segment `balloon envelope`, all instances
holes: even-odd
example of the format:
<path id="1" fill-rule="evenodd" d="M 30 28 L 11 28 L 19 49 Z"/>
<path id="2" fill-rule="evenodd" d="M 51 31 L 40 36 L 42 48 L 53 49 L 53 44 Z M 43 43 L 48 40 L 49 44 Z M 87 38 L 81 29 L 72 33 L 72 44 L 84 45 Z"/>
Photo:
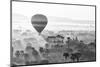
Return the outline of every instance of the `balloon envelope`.
<path id="1" fill-rule="evenodd" d="M 48 21 L 46 16 L 45 16 L 41 14 L 37 14 L 33 16 L 32 17 L 31 22 L 33 26 L 39 34 L 41 33 L 46 26 Z"/>

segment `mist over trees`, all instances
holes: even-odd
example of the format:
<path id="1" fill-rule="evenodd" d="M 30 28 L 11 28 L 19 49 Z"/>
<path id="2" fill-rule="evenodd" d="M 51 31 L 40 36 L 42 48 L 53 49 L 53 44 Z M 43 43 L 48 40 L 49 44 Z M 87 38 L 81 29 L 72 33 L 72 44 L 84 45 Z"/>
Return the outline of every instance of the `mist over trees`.
<path id="1" fill-rule="evenodd" d="M 37 34 L 29 30 L 22 32 L 24 31 L 21 31 L 15 30 L 13 36 L 12 50 L 13 54 L 12 61 L 12 65 L 23 65 L 40 64 L 56 63 L 65 62 L 73 62 L 90 61 L 95 61 L 96 59 L 96 54 L 95 50 L 96 46 L 95 40 L 93 33 L 90 33 L 90 36 L 89 33 L 90 32 L 84 32 L 66 31 L 62 32 L 62 31 L 58 33 L 54 33 L 53 31 L 45 31 L 40 35 L 42 36 L 38 38 L 38 35 L 35 35 Z M 87 39 L 87 37 L 85 40 L 85 38 L 88 34 L 89 36 L 89 38 Z M 80 35 L 83 38 L 81 39 L 80 40 Z M 93 38 L 92 40 L 88 40 L 89 39 L 92 38 Z M 39 45 L 38 43 L 41 41 L 41 42 Z M 14 35 L 17 34 L 17 36 Z M 86 40 L 88 41 L 87 43 Z M 43 44 L 42 42 L 43 40 Z M 42 43 L 42 47 L 41 45 Z"/>

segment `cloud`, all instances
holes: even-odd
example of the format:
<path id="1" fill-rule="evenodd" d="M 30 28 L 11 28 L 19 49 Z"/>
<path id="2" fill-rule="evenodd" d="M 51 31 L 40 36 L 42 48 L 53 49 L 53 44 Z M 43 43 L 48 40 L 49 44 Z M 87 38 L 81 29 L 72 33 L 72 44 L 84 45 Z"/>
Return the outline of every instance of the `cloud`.
<path id="1" fill-rule="evenodd" d="M 78 19 L 78 20 L 65 17 L 58 17 L 52 16 L 48 16 L 48 20 L 52 22 L 63 23 L 70 23 L 74 24 L 72 23 L 76 24 L 74 23 L 79 24 L 95 24 L 95 21 L 91 20 L 82 20 Z"/>
<path id="2" fill-rule="evenodd" d="M 27 16 L 21 15 L 22 14 L 13 13 L 12 16 L 12 22 L 15 23 L 25 23 L 29 22 Z"/>

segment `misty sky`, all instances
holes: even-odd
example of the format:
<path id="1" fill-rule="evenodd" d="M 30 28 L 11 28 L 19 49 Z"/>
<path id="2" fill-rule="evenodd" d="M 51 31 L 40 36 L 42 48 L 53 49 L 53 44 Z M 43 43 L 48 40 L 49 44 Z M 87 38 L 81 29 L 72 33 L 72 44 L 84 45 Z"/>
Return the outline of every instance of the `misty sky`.
<path id="1" fill-rule="evenodd" d="M 32 16 L 36 14 L 42 14 L 46 16 L 47 16 L 48 20 L 48 23 L 45 29 L 46 30 L 51 30 L 55 31 L 64 30 L 95 30 L 95 8 L 93 7 L 85 6 L 81 6 L 67 5 L 51 4 L 35 3 L 18 2 L 17 2 L 13 2 L 12 5 L 12 28 L 15 29 L 20 28 L 26 30 L 24 29 L 29 29 L 34 31 L 36 30 L 32 27 L 31 20 Z"/>

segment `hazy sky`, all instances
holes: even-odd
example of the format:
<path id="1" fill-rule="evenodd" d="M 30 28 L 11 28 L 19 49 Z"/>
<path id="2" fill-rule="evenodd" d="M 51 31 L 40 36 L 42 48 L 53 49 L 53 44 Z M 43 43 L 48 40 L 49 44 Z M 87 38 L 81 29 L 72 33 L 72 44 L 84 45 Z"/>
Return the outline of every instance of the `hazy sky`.
<path id="1" fill-rule="evenodd" d="M 32 27 L 31 23 L 31 19 L 33 15 L 38 14 L 42 14 L 46 16 L 47 16 L 48 20 L 48 23 L 45 29 L 46 30 L 57 30 L 55 31 L 64 30 L 94 30 L 95 28 L 95 8 L 93 7 L 85 6 L 81 6 L 67 5 L 51 4 L 35 3 L 18 2 L 13 2 L 12 5 L 12 15 L 13 29 L 19 28 L 19 27 L 23 29 L 25 29 L 36 30 Z"/>

